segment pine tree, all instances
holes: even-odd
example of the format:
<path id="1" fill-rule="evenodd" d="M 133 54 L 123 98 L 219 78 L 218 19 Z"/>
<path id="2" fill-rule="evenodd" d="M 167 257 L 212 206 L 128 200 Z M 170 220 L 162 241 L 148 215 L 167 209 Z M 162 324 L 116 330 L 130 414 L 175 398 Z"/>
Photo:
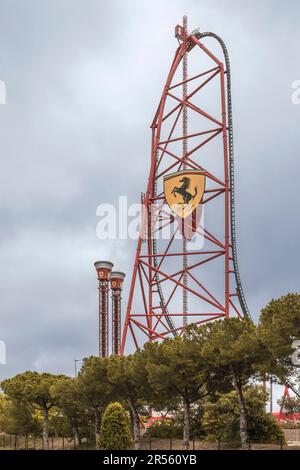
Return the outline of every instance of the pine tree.
<path id="1" fill-rule="evenodd" d="M 45 450 L 49 450 L 49 412 L 56 404 L 55 400 L 51 394 L 51 389 L 58 381 L 67 380 L 67 377 L 62 375 L 55 375 L 48 373 L 41 373 L 30 371 L 28 371 L 1 382 L 1 388 L 9 399 L 19 404 L 19 406 L 30 406 L 33 410 L 37 410 L 41 412 L 43 416 L 43 445 Z"/>
<path id="2" fill-rule="evenodd" d="M 133 430 L 134 444 L 135 449 L 140 449 L 140 418 L 139 414 L 145 401 L 142 400 L 144 389 L 147 381 L 145 379 L 145 369 L 139 364 L 140 354 L 138 350 L 134 355 L 123 356 L 119 355 L 113 355 L 108 358 L 108 381 L 112 384 L 115 395 L 122 403 L 125 402 L 130 410 L 132 429 Z"/>

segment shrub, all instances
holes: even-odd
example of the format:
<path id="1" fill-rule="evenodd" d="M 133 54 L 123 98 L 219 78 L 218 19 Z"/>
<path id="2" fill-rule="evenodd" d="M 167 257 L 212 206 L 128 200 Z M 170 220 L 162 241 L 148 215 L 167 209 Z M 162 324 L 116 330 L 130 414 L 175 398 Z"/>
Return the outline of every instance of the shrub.
<path id="1" fill-rule="evenodd" d="M 125 410 L 120 403 L 115 402 L 108 405 L 103 415 L 101 423 L 101 430 L 99 442 L 99 447 L 104 450 L 127 450 L 132 449 L 133 445 L 132 437 L 130 431 L 130 422 L 129 417 Z"/>
<path id="2" fill-rule="evenodd" d="M 262 442 L 276 442 L 282 439 L 284 440 L 284 434 L 282 430 L 276 420 L 271 415 L 263 414 L 259 417 L 255 417 L 249 416 L 249 432 L 250 440 Z"/>

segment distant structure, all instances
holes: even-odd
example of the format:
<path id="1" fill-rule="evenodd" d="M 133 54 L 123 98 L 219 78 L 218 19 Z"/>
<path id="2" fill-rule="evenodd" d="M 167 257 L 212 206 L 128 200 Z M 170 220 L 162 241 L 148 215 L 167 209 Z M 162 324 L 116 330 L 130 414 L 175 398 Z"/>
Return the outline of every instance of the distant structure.
<path id="1" fill-rule="evenodd" d="M 94 263 L 99 283 L 98 290 L 99 288 L 99 357 L 107 357 L 109 353 L 109 344 L 108 340 L 109 330 L 109 281 L 111 272 L 113 267 L 113 263 L 106 261 L 98 261 Z"/>
<path id="2" fill-rule="evenodd" d="M 119 354 L 120 350 L 121 336 L 121 300 L 122 288 L 125 276 L 125 273 L 116 271 L 110 273 L 110 283 L 112 303 L 112 354 L 115 355 Z"/>
<path id="3" fill-rule="evenodd" d="M 289 399 L 290 395 L 288 387 L 285 387 L 283 396 L 281 400 L 280 411 L 278 412 L 273 412 L 272 414 L 275 419 L 280 422 L 293 423 L 296 425 L 300 422 L 300 413 L 295 412 L 291 413 L 287 412 L 286 408 L 285 410 L 286 401 Z"/>

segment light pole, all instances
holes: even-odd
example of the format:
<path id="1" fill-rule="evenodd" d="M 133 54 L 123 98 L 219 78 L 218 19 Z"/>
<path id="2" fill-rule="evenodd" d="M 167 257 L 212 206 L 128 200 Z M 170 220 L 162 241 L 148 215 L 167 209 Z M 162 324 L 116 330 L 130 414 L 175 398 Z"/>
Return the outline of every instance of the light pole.
<path id="1" fill-rule="evenodd" d="M 82 360 L 78 359 L 74 359 L 75 371 L 75 379 L 77 376 L 77 362 L 80 362 Z"/>
<path id="2" fill-rule="evenodd" d="M 270 379 L 270 413 L 272 416 L 273 410 L 273 377 L 271 374 Z"/>

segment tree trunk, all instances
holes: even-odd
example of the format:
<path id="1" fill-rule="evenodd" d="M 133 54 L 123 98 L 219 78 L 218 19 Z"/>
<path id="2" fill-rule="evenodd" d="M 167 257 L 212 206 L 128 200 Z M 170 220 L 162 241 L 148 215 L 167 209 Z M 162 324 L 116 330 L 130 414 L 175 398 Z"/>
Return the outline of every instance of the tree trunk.
<path id="1" fill-rule="evenodd" d="M 133 413 L 130 405 L 129 409 L 130 419 L 130 431 L 133 437 L 134 433 L 134 420 Z"/>
<path id="2" fill-rule="evenodd" d="M 244 450 L 250 450 L 249 438 L 248 431 L 248 425 L 246 408 L 241 385 L 236 374 L 232 367 L 233 378 L 233 382 L 235 390 L 237 394 L 239 404 L 240 414 L 240 436 L 242 448 Z"/>
<path id="3" fill-rule="evenodd" d="M 132 420 L 134 435 L 134 442 L 135 450 L 139 450 L 140 448 L 140 420 L 139 415 L 133 402 L 130 399 L 130 405 Z"/>
<path id="4" fill-rule="evenodd" d="M 76 446 L 82 445 L 81 444 L 82 442 L 81 437 L 79 433 L 78 425 L 74 425 L 74 429 L 73 427 L 74 433 L 74 437 L 76 442 Z"/>
<path id="5" fill-rule="evenodd" d="M 42 431 L 43 437 L 43 449 L 45 450 L 49 450 L 49 413 L 47 408 L 45 407 L 43 411 L 44 420 L 43 421 L 43 433 Z"/>
<path id="6" fill-rule="evenodd" d="M 96 409 L 95 412 L 95 433 L 96 447 L 99 448 L 100 429 L 100 414 L 98 409 Z"/>
<path id="7" fill-rule="evenodd" d="M 184 417 L 183 436 L 183 449 L 185 450 L 189 450 L 190 432 L 190 406 L 189 402 L 185 399 L 183 399 L 184 411 Z"/>

